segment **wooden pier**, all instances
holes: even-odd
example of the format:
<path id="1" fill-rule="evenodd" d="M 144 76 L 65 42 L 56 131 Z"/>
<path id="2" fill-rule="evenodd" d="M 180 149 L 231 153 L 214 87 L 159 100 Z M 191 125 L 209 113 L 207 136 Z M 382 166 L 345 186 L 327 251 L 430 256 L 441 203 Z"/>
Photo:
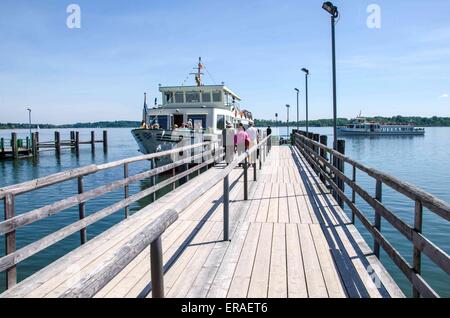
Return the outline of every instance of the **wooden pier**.
<path id="1" fill-rule="evenodd" d="M 11 139 L 0 138 L 0 159 L 18 159 L 34 157 L 38 156 L 40 152 L 49 151 L 54 151 L 56 155 L 60 154 L 62 150 L 69 149 L 79 153 L 80 145 L 91 145 L 91 152 L 95 152 L 95 144 L 100 142 L 103 146 L 103 151 L 107 153 L 108 145 L 108 137 L 107 132 L 105 129 L 102 134 L 102 140 L 96 140 L 94 131 L 90 131 L 90 139 L 86 141 L 81 141 L 79 131 L 70 131 L 70 137 L 66 140 L 61 140 L 61 135 L 59 131 L 54 131 L 54 140 L 48 141 L 40 141 L 39 132 L 35 132 L 23 139 L 19 138 L 15 132 L 11 133 Z"/>
<path id="2" fill-rule="evenodd" d="M 336 200 L 336 194 L 347 204 L 352 204 L 352 212 L 364 221 L 364 215 L 333 180 L 337 178 L 349 182 L 338 167 L 337 160 L 346 161 L 350 159 L 298 133 L 293 135 L 294 147 L 272 145 L 269 137 L 227 165 L 223 161 L 223 149 L 204 143 L 161 153 L 136 157 L 98 166 L 92 165 L 25 183 L 0 189 L 0 199 L 4 198 L 6 220 L 0 223 L 0 234 L 6 234 L 7 254 L 0 259 L 0 271 L 7 271 L 9 289 L 0 297 L 190 297 L 283 298 L 404 297 L 403 293 L 379 260 L 378 256 L 366 242 Z M 126 172 L 131 163 L 168 155 L 173 156 L 173 163 L 132 176 L 124 175 L 124 179 L 20 215 L 14 215 L 15 197 L 23 193 L 75 178 L 82 180 L 83 176 L 122 166 Z M 377 198 L 365 198 L 374 204 L 378 213 L 402 231 L 410 233 L 415 255 L 414 264 L 410 265 L 382 236 L 378 221 L 368 225 L 376 243 L 387 252 L 410 280 L 419 297 L 439 297 L 420 275 L 420 253 L 424 253 L 448 274 L 450 267 L 449 256 L 424 237 L 418 228 L 407 230 Z M 16 264 L 76 232 L 81 232 L 81 246 L 16 285 Z M 16 230 L 22 227 L 76 205 L 80 206 L 80 220 L 31 244 L 16 250 Z M 210 168 L 131 216 L 125 210 L 132 203 L 203 168 Z M 130 197 L 126 190 L 128 184 L 172 170 L 194 161 L 198 164 Z M 113 205 L 87 216 L 81 213 L 83 204 L 89 200 L 122 187 L 126 196 Z M 415 190 L 415 200 L 448 221 L 450 216 L 450 208 L 448 204 L 403 183 L 399 191 Z M 125 209 L 124 220 L 90 241 L 83 240 L 90 224 Z M 252 166 L 248 156 L 259 150 L 260 156 Z M 399 181 L 392 178 L 388 180 L 380 174 L 376 176 L 391 186 Z M 357 194 L 365 197 L 364 192 L 354 183 L 350 184 Z M 367 168 L 353 161 L 359 170 Z M 422 211 L 416 207 L 416 213 L 419 219 Z M 335 156 L 325 159 L 324 153 Z M 184 157 L 178 157 L 181 150 Z"/>

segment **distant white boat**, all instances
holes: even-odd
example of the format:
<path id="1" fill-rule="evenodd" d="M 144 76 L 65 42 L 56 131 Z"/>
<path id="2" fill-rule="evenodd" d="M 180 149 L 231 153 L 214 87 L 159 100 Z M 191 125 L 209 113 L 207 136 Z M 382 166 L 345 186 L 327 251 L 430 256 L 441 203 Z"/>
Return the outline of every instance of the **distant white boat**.
<path id="1" fill-rule="evenodd" d="M 413 123 L 386 123 L 382 122 L 368 121 L 365 117 L 358 116 L 356 119 L 352 120 L 350 124 L 337 128 L 338 135 L 364 135 L 362 136 L 371 135 L 381 136 L 380 135 L 398 136 L 402 135 L 407 136 L 417 135 L 422 136 L 425 134 L 425 129 L 416 127 Z"/>

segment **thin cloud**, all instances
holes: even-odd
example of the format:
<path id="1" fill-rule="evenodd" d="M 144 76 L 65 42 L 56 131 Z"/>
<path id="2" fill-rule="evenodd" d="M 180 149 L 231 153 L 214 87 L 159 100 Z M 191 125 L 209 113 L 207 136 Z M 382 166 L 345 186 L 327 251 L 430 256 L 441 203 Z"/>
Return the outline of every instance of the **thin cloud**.
<path id="1" fill-rule="evenodd" d="M 440 98 L 448 98 L 449 96 L 449 94 L 445 93 L 441 95 Z"/>

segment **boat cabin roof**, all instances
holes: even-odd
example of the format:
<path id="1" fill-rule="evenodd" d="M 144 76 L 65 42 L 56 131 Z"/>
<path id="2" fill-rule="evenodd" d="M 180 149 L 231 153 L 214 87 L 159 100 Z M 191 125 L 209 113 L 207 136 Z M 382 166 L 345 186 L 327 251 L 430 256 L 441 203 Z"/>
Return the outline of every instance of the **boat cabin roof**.
<path id="1" fill-rule="evenodd" d="M 160 86 L 158 90 L 162 93 L 169 92 L 185 92 L 200 91 L 198 92 L 207 91 L 214 91 L 221 90 L 235 98 L 237 101 L 241 101 L 241 98 L 235 93 L 225 85 L 205 85 L 201 86 Z"/>

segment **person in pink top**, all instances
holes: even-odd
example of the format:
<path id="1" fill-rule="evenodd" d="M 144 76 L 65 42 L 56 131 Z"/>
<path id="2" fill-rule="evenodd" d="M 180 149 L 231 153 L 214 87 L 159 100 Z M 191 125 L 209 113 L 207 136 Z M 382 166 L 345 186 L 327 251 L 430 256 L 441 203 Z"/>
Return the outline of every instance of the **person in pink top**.
<path id="1" fill-rule="evenodd" d="M 234 138 L 234 142 L 235 148 L 237 151 L 238 155 L 242 154 L 245 151 L 249 149 L 250 140 L 249 136 L 245 130 L 245 129 L 242 123 L 239 123 L 238 127 L 238 131 L 235 135 Z"/>

